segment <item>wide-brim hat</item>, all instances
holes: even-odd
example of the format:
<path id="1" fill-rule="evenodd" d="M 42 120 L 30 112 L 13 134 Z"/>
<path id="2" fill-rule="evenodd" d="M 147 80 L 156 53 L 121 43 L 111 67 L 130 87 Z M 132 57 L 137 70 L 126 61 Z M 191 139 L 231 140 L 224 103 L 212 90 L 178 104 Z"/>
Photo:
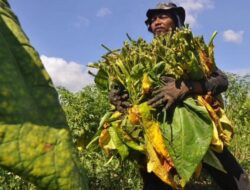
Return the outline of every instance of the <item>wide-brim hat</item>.
<path id="1" fill-rule="evenodd" d="M 178 15 L 178 16 L 180 20 L 181 25 L 184 25 L 185 17 L 185 11 L 183 7 L 178 7 L 173 3 L 160 3 L 153 9 L 149 9 L 146 14 L 147 18 L 148 19 L 144 22 L 148 25 L 150 24 L 150 20 L 154 15 L 162 13 L 166 13 L 171 14 Z"/>

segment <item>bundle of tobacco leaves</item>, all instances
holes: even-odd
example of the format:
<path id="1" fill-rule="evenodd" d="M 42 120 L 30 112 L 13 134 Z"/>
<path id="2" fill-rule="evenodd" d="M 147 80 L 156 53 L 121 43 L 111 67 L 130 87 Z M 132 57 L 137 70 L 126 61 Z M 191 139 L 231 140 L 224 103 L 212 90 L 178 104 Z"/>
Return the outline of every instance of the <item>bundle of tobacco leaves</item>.
<path id="1" fill-rule="evenodd" d="M 117 150 L 123 159 L 129 156 L 132 151 L 135 151 L 145 155 L 147 159 L 147 168 L 148 172 L 153 172 L 161 179 L 175 188 L 184 187 L 193 175 L 201 167 L 201 162 L 205 162 L 223 171 L 223 168 L 210 149 L 212 148 L 211 142 L 222 150 L 225 139 L 230 140 L 231 133 L 225 133 L 220 121 L 207 98 L 203 97 L 191 97 L 187 98 L 181 103 L 170 113 L 165 110 L 155 110 L 147 104 L 147 100 L 153 95 L 151 93 L 153 88 L 161 87 L 164 83 L 160 80 L 164 76 L 169 76 L 173 77 L 177 80 L 200 80 L 208 77 L 215 70 L 214 51 L 213 40 L 216 34 L 215 32 L 207 46 L 202 36 L 194 37 L 189 27 L 186 27 L 155 38 L 150 44 L 141 38 L 136 41 L 127 36 L 129 40 L 124 42 L 124 46 L 120 49 L 116 50 L 111 50 L 105 46 L 108 52 L 104 55 L 100 61 L 89 66 L 99 69 L 95 77 L 96 84 L 102 89 L 109 90 L 114 86 L 122 89 L 128 92 L 129 96 L 129 101 L 133 107 L 128 109 L 126 113 L 121 113 L 115 110 L 108 112 L 102 119 L 100 126 L 99 144 L 108 154 L 112 150 Z M 228 137 L 221 139 L 223 135 Z"/>

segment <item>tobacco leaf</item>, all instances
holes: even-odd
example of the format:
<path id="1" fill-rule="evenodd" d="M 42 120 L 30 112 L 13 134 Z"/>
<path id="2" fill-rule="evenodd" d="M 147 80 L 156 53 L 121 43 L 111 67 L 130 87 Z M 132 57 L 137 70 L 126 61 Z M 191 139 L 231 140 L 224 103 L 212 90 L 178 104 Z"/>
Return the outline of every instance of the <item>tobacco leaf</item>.
<path id="1" fill-rule="evenodd" d="M 161 125 L 161 129 L 164 137 L 164 141 L 170 154 L 178 173 L 184 181 L 184 183 L 188 182 L 192 176 L 195 170 L 200 163 L 207 152 L 209 148 L 211 142 L 213 125 L 209 115 L 205 107 L 197 105 L 194 99 L 188 97 L 183 103 L 179 105 L 175 108 L 171 122 L 165 122 Z"/>
<path id="2" fill-rule="evenodd" d="M 41 189 L 52 190 L 76 189 L 83 190 L 88 190 L 87 178 L 79 163 L 72 141 L 64 113 L 59 103 L 58 96 L 50 78 L 42 64 L 38 54 L 30 44 L 28 38 L 24 33 L 17 18 L 11 10 L 7 0 L 0 0 L 0 58 L 1 62 L 0 67 L 0 160 L 0 166 L 19 175 L 33 183 Z"/>

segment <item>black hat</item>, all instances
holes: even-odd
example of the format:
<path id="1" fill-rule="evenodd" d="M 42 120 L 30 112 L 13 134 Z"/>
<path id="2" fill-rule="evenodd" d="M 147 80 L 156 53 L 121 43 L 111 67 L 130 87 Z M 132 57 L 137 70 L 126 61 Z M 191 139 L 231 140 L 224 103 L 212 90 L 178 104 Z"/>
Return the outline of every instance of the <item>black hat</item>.
<path id="1" fill-rule="evenodd" d="M 170 13 L 176 15 L 179 23 L 177 23 L 178 26 L 182 26 L 184 25 L 185 17 L 185 11 L 183 7 L 177 7 L 176 4 L 172 3 L 159 3 L 156 7 L 155 9 L 149 9 L 146 14 L 147 18 L 148 17 L 146 21 L 145 22 L 147 26 L 150 25 L 150 20 L 155 14 L 164 13 Z"/>

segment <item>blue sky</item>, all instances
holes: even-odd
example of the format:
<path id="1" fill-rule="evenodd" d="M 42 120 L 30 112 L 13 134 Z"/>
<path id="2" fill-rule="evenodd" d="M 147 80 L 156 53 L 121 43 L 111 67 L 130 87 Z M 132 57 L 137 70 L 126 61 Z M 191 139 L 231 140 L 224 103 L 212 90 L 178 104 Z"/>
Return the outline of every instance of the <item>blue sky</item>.
<path id="1" fill-rule="evenodd" d="M 129 33 L 132 38 L 136 39 L 141 36 L 148 41 L 152 40 L 152 35 L 148 32 L 144 22 L 146 18 L 145 14 L 148 8 L 153 8 L 160 1 L 154 0 L 149 1 L 143 0 L 128 0 L 124 1 L 112 0 L 24 0 L 9 0 L 12 9 L 18 17 L 21 23 L 23 29 L 29 38 L 32 44 L 40 54 L 41 58 L 55 85 L 59 85 L 64 86 L 70 90 L 75 92 L 79 90 L 84 86 L 92 82 L 92 78 L 87 75 L 87 64 L 98 60 L 106 52 L 101 46 L 103 43 L 112 49 L 121 47 L 124 40 L 126 40 L 126 33 Z M 250 27 L 249 14 L 250 0 L 244 0 L 233 1 L 225 0 L 172 0 L 177 4 L 183 6 L 186 10 L 186 23 L 190 24 L 195 35 L 203 35 L 207 42 L 214 31 L 218 31 L 219 33 L 215 40 L 215 56 L 218 67 L 225 71 L 241 73 L 250 73 Z"/>

